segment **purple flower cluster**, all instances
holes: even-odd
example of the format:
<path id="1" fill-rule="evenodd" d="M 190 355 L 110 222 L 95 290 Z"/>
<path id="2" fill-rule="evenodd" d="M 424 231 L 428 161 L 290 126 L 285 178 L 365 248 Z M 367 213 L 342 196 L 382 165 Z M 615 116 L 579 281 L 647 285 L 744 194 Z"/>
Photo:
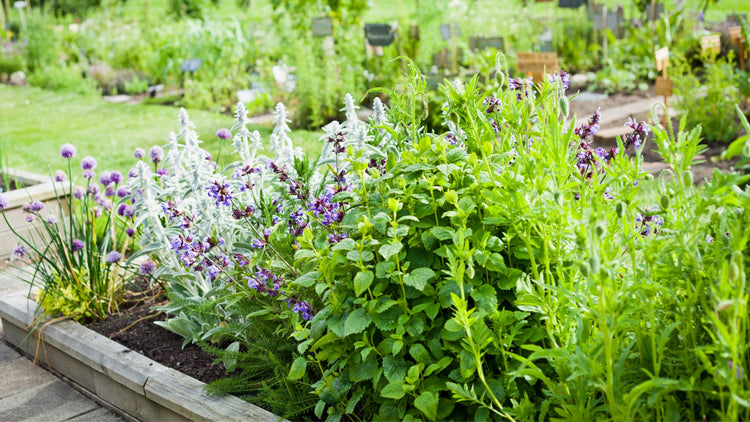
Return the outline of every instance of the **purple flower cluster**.
<path id="1" fill-rule="evenodd" d="M 149 153 L 151 160 L 154 164 L 157 164 L 163 160 L 164 156 L 164 151 L 161 146 L 156 145 L 151 147 L 149 151 Z"/>
<path id="2" fill-rule="evenodd" d="M 625 134 L 624 145 L 627 150 L 632 146 L 637 150 L 641 147 L 642 143 L 644 142 L 650 131 L 650 129 L 646 123 L 642 121 L 638 123 L 635 119 L 629 118 L 625 125 L 626 126 L 632 128 L 634 131 L 626 135 Z"/>
<path id="3" fill-rule="evenodd" d="M 233 192 L 231 191 L 229 183 L 225 181 L 214 181 L 211 185 L 207 187 L 209 197 L 214 198 L 216 206 L 231 206 L 231 201 L 233 197 Z"/>
<path id="4" fill-rule="evenodd" d="M 492 96 L 488 96 L 487 98 L 486 96 L 483 102 L 483 106 L 487 107 L 486 111 L 487 115 L 495 112 L 499 110 L 502 104 L 501 100 L 499 98 Z"/>
<path id="5" fill-rule="evenodd" d="M 57 182 L 63 182 L 67 180 L 67 175 L 64 171 L 60 170 L 57 170 L 54 175 L 54 180 Z"/>
<path id="6" fill-rule="evenodd" d="M 314 312 L 310 304 L 306 301 L 302 300 L 292 301 L 290 300 L 287 302 L 289 306 L 291 306 L 293 311 L 300 314 L 305 321 L 311 320 L 314 316 Z M 292 302 L 294 303 L 292 306 Z"/>
<path id="7" fill-rule="evenodd" d="M 294 212 L 290 213 L 287 222 L 290 234 L 295 237 L 302 235 L 303 231 L 308 225 L 304 218 L 304 213 L 302 207 L 300 207 Z"/>
<path id="8" fill-rule="evenodd" d="M 559 79 L 562 85 L 563 91 L 564 92 L 569 88 L 570 76 L 565 70 L 561 70 L 559 74 L 556 70 L 552 75 L 549 75 L 549 79 L 550 83 L 555 83 L 555 81 Z"/>
<path id="9" fill-rule="evenodd" d="M 587 123 L 580 126 L 575 129 L 575 134 L 579 136 L 580 140 L 583 142 L 590 142 L 595 133 L 599 130 L 599 124 L 601 116 L 599 109 L 597 109 L 592 115 L 592 116 Z"/>
<path id="10" fill-rule="evenodd" d="M 60 149 L 60 155 L 64 158 L 69 159 L 75 156 L 76 152 L 76 148 L 71 144 L 67 143 L 62 145 Z"/>
<path id="11" fill-rule="evenodd" d="M 142 148 L 139 147 L 135 149 L 133 154 L 134 158 L 138 159 L 139 160 L 145 157 L 145 150 Z"/>
<path id="12" fill-rule="evenodd" d="M 84 247 L 84 242 L 79 239 L 73 239 L 71 244 L 72 248 L 72 251 L 75 252 L 82 250 Z"/>
<path id="13" fill-rule="evenodd" d="M 308 210 L 313 212 L 314 216 L 321 219 L 321 223 L 325 226 L 330 226 L 333 224 L 340 223 L 343 219 L 344 215 L 343 208 L 344 203 L 332 202 L 333 196 L 341 191 L 340 188 L 329 185 L 325 188 L 325 193 L 319 197 L 312 200 L 308 205 Z"/>
<path id="14" fill-rule="evenodd" d="M 156 265 L 153 261 L 149 260 L 142 262 L 139 267 L 139 273 L 146 276 L 151 275 L 155 272 L 156 266 Z"/>
<path id="15" fill-rule="evenodd" d="M 255 211 L 253 207 L 249 205 L 247 206 L 246 206 L 244 210 L 240 208 L 234 208 L 232 214 L 234 219 L 238 220 L 249 217 L 249 216 L 253 215 Z"/>
<path id="16" fill-rule="evenodd" d="M 232 135 L 230 130 L 226 128 L 221 128 L 216 132 L 216 136 L 221 139 L 226 140 L 231 139 Z"/>
<path id="17" fill-rule="evenodd" d="M 223 238 L 214 239 L 207 237 L 202 240 L 200 240 L 187 231 L 184 236 L 180 234 L 170 238 L 171 249 L 174 250 L 180 260 L 186 268 L 190 268 L 195 272 L 201 272 L 208 277 L 213 280 L 225 269 L 232 266 L 228 256 L 216 247 L 224 244 Z"/>
<path id="18" fill-rule="evenodd" d="M 512 78 L 508 80 L 508 86 L 510 90 L 517 91 L 516 96 L 517 101 L 520 101 L 524 98 L 533 98 L 533 82 L 531 77 L 525 79 L 520 77 L 514 79 Z"/>
<path id="19" fill-rule="evenodd" d="M 22 245 L 17 245 L 13 250 L 13 255 L 19 258 L 24 258 L 27 254 L 26 248 Z"/>
<path id="20" fill-rule="evenodd" d="M 264 293 L 274 297 L 281 293 L 285 293 L 279 289 L 284 284 L 284 277 L 278 277 L 266 269 L 259 267 L 254 277 L 245 277 L 248 281 L 247 283 L 248 287 L 261 293 Z"/>
<path id="21" fill-rule="evenodd" d="M 636 214 L 636 218 L 637 228 L 642 236 L 648 236 L 653 233 L 653 234 L 657 234 L 659 230 L 660 230 L 664 223 L 664 218 L 654 213 L 659 208 L 653 207 L 645 211 L 648 213 L 644 215 L 640 213 Z"/>
<path id="22" fill-rule="evenodd" d="M 345 137 L 343 132 L 339 131 L 332 137 L 327 137 L 327 142 L 332 145 L 332 153 L 337 154 L 345 153 L 346 149 L 344 145 Z"/>
<path id="23" fill-rule="evenodd" d="M 119 262 L 122 257 L 120 253 L 116 251 L 111 251 L 106 257 L 106 262 L 109 264 L 113 264 Z"/>

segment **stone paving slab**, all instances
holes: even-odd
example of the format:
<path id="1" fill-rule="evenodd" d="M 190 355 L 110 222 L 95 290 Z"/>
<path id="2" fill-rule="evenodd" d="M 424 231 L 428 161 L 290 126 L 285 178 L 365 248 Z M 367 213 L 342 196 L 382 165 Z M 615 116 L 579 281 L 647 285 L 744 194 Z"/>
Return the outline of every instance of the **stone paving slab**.
<path id="1" fill-rule="evenodd" d="M 10 396 L 0 399 L 0 421 L 31 422 L 54 422 L 63 421 L 95 410 L 98 406 L 93 402 L 82 395 L 60 380 L 55 380 L 20 392 Z"/>
<path id="2" fill-rule="evenodd" d="M 66 422 L 122 422 L 123 419 L 109 411 L 103 408 L 97 409 L 76 417 L 67 420 Z"/>
<path id="3" fill-rule="evenodd" d="M 7 361 L 16 359 L 20 357 L 20 354 L 15 351 L 2 341 L 2 326 L 0 323 L 0 364 Z"/>
<path id="4" fill-rule="evenodd" d="M 36 365 L 28 359 L 20 356 L 18 358 L 0 363 L 0 372 L 5 380 L 13 380 L 9 382 L 0 383 L 0 399 L 2 399 L 35 387 L 44 384 L 54 381 L 58 378 Z"/>

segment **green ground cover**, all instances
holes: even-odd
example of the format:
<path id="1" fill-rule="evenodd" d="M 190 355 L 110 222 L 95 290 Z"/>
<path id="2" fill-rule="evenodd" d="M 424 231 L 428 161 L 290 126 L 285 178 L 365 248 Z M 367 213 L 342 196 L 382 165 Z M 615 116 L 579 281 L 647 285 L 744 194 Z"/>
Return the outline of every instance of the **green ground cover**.
<path id="1" fill-rule="evenodd" d="M 144 105 L 127 105 L 107 103 L 97 97 L 88 97 L 70 93 L 53 92 L 31 87 L 19 88 L 0 85 L 0 138 L 5 146 L 4 153 L 10 166 L 26 170 L 47 173 L 47 165 L 54 166 L 61 162 L 59 158 L 59 147 L 65 143 L 74 144 L 82 155 L 91 155 L 97 158 L 100 168 L 125 171 L 133 165 L 132 151 L 137 147 L 147 148 L 156 144 L 163 145 L 168 134 L 178 129 L 177 123 L 178 109 L 170 106 Z M 223 127 L 231 127 L 233 120 L 231 116 L 199 110 L 189 110 L 189 115 L 199 128 L 199 138 L 204 141 L 203 147 L 214 153 L 219 150 L 219 141 L 214 132 Z M 291 135 L 297 145 L 307 152 L 318 155 L 320 145 L 316 139 L 318 135 L 310 131 L 296 130 Z M 272 128 L 259 126 L 251 129 L 259 131 L 266 142 Z M 227 142 L 223 151 L 231 150 L 231 145 Z"/>

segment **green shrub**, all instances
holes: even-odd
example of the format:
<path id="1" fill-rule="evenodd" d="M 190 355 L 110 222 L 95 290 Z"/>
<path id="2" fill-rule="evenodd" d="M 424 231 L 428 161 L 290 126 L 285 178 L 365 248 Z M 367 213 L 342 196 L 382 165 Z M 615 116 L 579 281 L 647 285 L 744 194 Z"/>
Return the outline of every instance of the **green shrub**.
<path id="1" fill-rule="evenodd" d="M 36 72 L 29 76 L 28 81 L 30 85 L 57 91 L 70 92 L 86 95 L 98 95 L 96 82 L 92 80 L 83 78 L 81 70 L 76 66 L 50 65 Z"/>

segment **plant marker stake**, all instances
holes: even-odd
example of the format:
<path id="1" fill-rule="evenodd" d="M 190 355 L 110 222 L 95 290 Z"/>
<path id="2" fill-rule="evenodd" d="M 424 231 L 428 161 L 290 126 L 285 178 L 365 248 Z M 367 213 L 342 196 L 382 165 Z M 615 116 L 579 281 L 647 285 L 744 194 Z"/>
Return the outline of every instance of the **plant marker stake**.
<path id="1" fill-rule="evenodd" d="M 668 104 L 668 95 L 671 95 L 671 82 L 668 77 L 667 72 L 667 68 L 669 65 L 669 51 L 667 46 L 656 51 L 655 55 L 657 71 L 661 71 L 662 73 L 661 80 L 664 81 L 660 84 L 657 78 L 657 84 L 661 89 L 657 90 L 656 94 L 659 95 L 659 94 L 663 95 L 664 99 L 665 113 L 663 117 L 663 126 L 667 128 L 667 117 L 669 113 Z"/>

